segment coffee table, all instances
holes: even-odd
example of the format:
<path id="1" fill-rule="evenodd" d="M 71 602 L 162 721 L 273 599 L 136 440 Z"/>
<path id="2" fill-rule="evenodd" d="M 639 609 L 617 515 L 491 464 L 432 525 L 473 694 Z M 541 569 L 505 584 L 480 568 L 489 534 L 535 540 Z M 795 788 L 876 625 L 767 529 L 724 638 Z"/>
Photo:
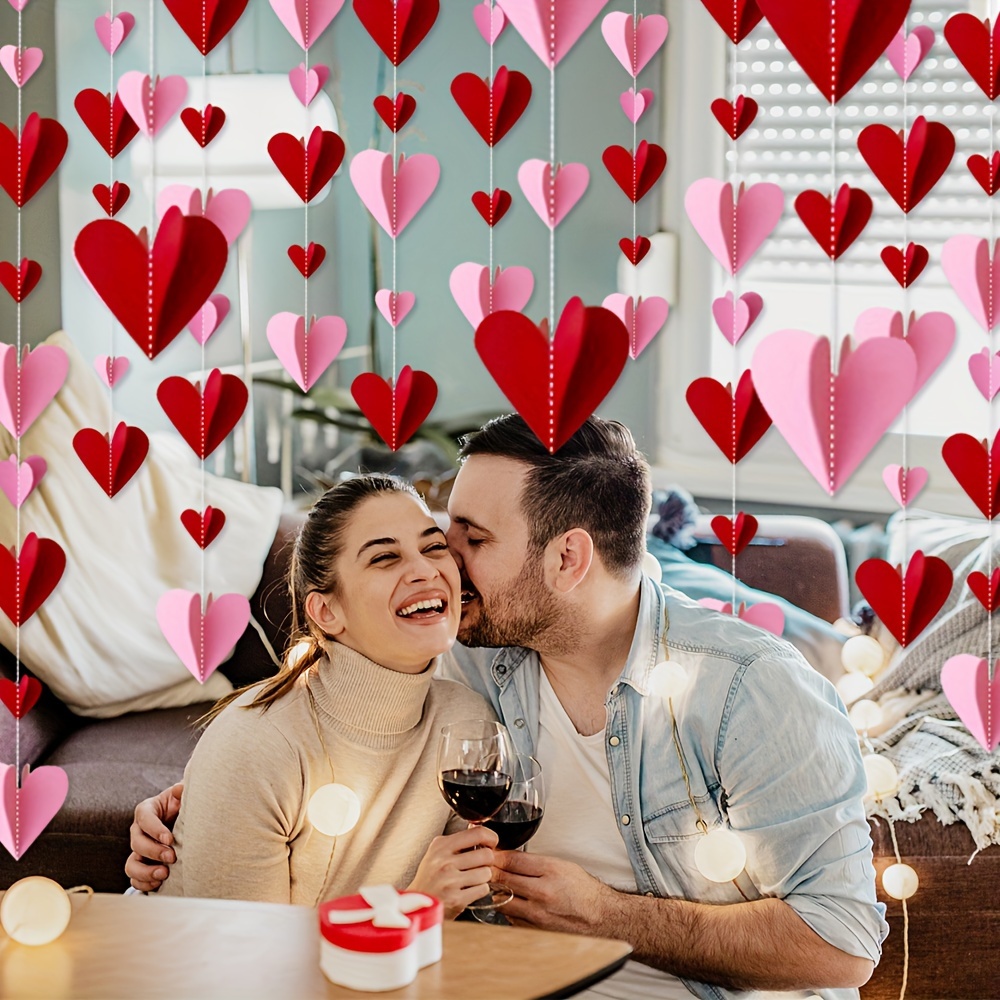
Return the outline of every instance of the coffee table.
<path id="1" fill-rule="evenodd" d="M 405 1000 L 526 1000 L 569 996 L 619 969 L 632 950 L 624 942 L 527 929 L 449 922 L 444 926 L 444 959 L 422 971 L 409 987 L 381 994 L 355 992 L 332 985 L 320 972 L 318 923 L 315 910 L 305 907 L 233 901 L 96 894 L 93 898 L 73 897 L 72 923 L 57 941 L 41 947 L 20 946 L 0 931 L 0 995 L 8 1000 L 62 1000 L 116 1000 L 300 1000 L 378 997 Z"/>

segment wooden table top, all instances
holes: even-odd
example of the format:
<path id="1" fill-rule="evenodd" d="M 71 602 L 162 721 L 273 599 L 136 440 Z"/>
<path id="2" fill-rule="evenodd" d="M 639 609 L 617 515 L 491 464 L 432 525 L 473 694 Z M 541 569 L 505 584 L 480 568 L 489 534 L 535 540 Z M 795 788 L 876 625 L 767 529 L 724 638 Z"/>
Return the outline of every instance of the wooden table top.
<path id="1" fill-rule="evenodd" d="M 395 1000 L 467 1000 L 471 998 L 517 1000 L 568 995 L 618 969 L 632 950 L 624 942 L 525 929 L 450 922 L 444 925 L 444 960 L 421 971 L 411 986 L 381 994 L 355 992 L 332 985 L 320 971 L 317 911 L 307 907 L 232 901 L 97 894 L 90 899 L 73 895 L 73 919 L 59 940 L 41 947 L 18 945 L 0 929 L 0 995 L 7 1000 L 62 1000 L 115 1000 L 180 1000 L 299 1000 L 386 997 Z"/>

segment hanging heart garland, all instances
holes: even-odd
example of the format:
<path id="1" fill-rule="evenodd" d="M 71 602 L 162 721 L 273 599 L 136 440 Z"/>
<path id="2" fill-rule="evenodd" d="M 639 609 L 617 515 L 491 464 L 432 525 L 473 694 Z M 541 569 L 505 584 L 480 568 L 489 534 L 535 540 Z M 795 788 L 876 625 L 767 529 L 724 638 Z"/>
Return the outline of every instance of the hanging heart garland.
<path id="1" fill-rule="evenodd" d="M 353 0 L 353 8 L 365 29 L 393 65 L 397 68 L 411 55 L 428 34 L 437 18 L 439 11 L 439 0 Z"/>
<path id="2" fill-rule="evenodd" d="M 38 262 L 23 257 L 16 268 L 12 262 L 0 261 L 0 283 L 17 304 L 23 302 L 40 281 L 42 274 L 42 269 Z"/>
<path id="3" fill-rule="evenodd" d="M 399 155 L 398 163 L 394 171 L 392 153 L 369 149 L 356 154 L 351 162 L 349 171 L 352 183 L 362 202 L 384 231 L 391 237 L 397 237 L 415 217 L 432 195 L 440 177 L 440 164 L 432 154 Z"/>
<path id="4" fill-rule="evenodd" d="M 132 478 L 141 467 L 148 453 L 149 439 L 141 428 L 128 426 L 120 421 L 112 437 L 93 428 L 82 429 L 75 434 L 72 442 L 74 450 L 88 471 L 109 498 L 113 498 Z"/>
<path id="5" fill-rule="evenodd" d="M 532 92 L 531 83 L 524 74 L 501 66 L 496 72 L 492 82 L 469 72 L 460 74 L 452 81 L 451 92 L 456 104 L 484 141 L 491 147 L 495 146 L 518 121 L 529 104 Z"/>
<path id="6" fill-rule="evenodd" d="M 507 311 L 519 312 L 528 304 L 534 289 L 534 275 L 530 269 L 522 266 L 496 267 L 491 281 L 489 267 L 472 262 L 465 262 L 453 269 L 449 281 L 450 290 L 457 305 L 474 329 L 492 312 Z"/>
<path id="7" fill-rule="evenodd" d="M 609 0 L 498 0 L 507 19 L 545 66 L 551 69 L 560 63 L 605 7 Z"/>
<path id="8" fill-rule="evenodd" d="M 54 345 L 43 344 L 31 350 L 26 344 L 19 361 L 15 344 L 0 344 L 0 424 L 16 439 L 22 437 L 53 399 L 65 381 L 69 367 L 69 360 L 64 350 Z"/>
<path id="9" fill-rule="evenodd" d="M 945 38 L 953 52 L 990 101 L 995 101 L 1000 94 L 1000 17 L 991 25 L 989 20 L 982 20 L 970 13 L 957 13 L 950 17 L 944 27 Z"/>
<path id="10" fill-rule="evenodd" d="M 138 126 L 126 109 L 118 92 L 113 98 L 95 89 L 89 88 L 79 92 L 74 101 L 74 106 L 80 118 L 108 156 L 113 160 L 126 148 L 139 131 Z"/>
<path id="11" fill-rule="evenodd" d="M 204 460 L 221 444 L 233 429 L 245 410 L 248 399 L 248 388 L 238 376 L 213 369 L 208 376 L 202 389 L 200 382 L 193 383 L 180 376 L 168 377 L 161 382 L 157 390 L 157 399 L 171 422 L 199 458 Z"/>
<path id="12" fill-rule="evenodd" d="M 754 384 L 754 378 L 749 369 L 741 375 L 734 394 L 731 384 L 723 385 L 711 377 L 702 377 L 692 382 L 686 392 L 686 401 L 696 418 L 728 460 L 734 464 L 742 460 L 752 449 L 771 425 L 772 421 L 762 405 Z"/>
<path id="13" fill-rule="evenodd" d="M 68 143 L 67 133 L 61 124 L 54 119 L 41 118 L 36 112 L 31 112 L 24 124 L 19 137 L 5 124 L 0 121 L 0 184 L 18 208 L 23 208 L 48 180 L 59 166 L 65 154 Z"/>
<path id="14" fill-rule="evenodd" d="M 66 556 L 60 545 L 53 540 L 39 537 L 32 531 L 24 539 L 18 552 L 13 547 L 7 548 L 0 546 L 0 608 L 17 628 L 24 625 L 48 598 L 62 577 L 66 564 Z"/>
<path id="15" fill-rule="evenodd" d="M 15 765 L 0 764 L 0 786 L 2 790 L 0 801 L 0 844 L 18 861 L 49 824 L 64 803 L 68 790 L 68 779 L 65 771 L 59 767 L 48 765 L 32 769 L 29 763 L 23 766 L 20 787 L 17 782 Z"/>
<path id="16" fill-rule="evenodd" d="M 158 601 L 156 612 L 157 621 L 163 634 L 182 663 L 200 683 L 204 683 L 220 664 L 225 661 L 249 623 L 251 611 L 249 602 L 243 594 L 229 593 L 215 598 L 209 593 L 202 609 L 202 595 L 176 588 L 165 593 Z"/>
<path id="17" fill-rule="evenodd" d="M 246 9 L 248 0 L 163 0 L 164 4 L 177 23 L 202 55 L 206 56 L 227 36 Z M 321 6 L 319 0 L 306 0 L 317 9 L 317 17 Z"/>
<path id="18" fill-rule="evenodd" d="M 1000 512 L 1000 434 L 996 435 L 988 452 L 986 440 L 977 440 L 968 434 L 960 433 L 947 438 L 942 447 L 942 457 L 954 477 L 966 494 L 988 520 L 993 520 Z"/>
<path id="19" fill-rule="evenodd" d="M 312 317 L 307 332 L 305 317 L 289 312 L 281 312 L 270 318 L 266 329 L 267 339 L 278 360 L 304 392 L 308 392 L 339 354 L 347 340 L 347 324 L 341 317 L 333 316 Z"/>
<path id="20" fill-rule="evenodd" d="M 405 365 L 394 382 L 388 381 L 373 373 L 367 372 L 355 377 L 351 387 L 351 393 L 360 410 L 391 451 L 396 451 L 414 435 L 431 411 L 437 398 L 437 385 L 430 375 L 422 371 L 416 371 Z"/>
<path id="21" fill-rule="evenodd" d="M 867 225 L 873 210 L 872 198 L 863 190 L 843 183 L 831 205 L 831 199 L 817 190 L 807 190 L 798 195 L 794 203 L 796 212 L 820 247 L 833 260 L 839 259 L 860 235 Z"/>
<path id="22" fill-rule="evenodd" d="M 756 26 L 764 16 L 756 0 L 701 0 L 703 5 L 734 44 L 739 44 Z"/>
<path id="23" fill-rule="evenodd" d="M 307 204 L 314 199 L 333 178 L 342 163 L 345 153 L 345 146 L 342 137 L 317 125 L 312 131 L 307 142 L 288 133 L 279 133 L 271 137 L 268 143 L 268 153 L 282 175 L 302 201 Z"/>
<path id="24" fill-rule="evenodd" d="M 989 675 L 989 665 L 986 659 L 967 654 L 961 654 L 948 659 L 942 667 L 941 676 L 942 690 L 958 716 L 972 734 L 988 753 L 993 753 L 1000 744 L 1000 661 L 995 661 L 992 681 Z"/>

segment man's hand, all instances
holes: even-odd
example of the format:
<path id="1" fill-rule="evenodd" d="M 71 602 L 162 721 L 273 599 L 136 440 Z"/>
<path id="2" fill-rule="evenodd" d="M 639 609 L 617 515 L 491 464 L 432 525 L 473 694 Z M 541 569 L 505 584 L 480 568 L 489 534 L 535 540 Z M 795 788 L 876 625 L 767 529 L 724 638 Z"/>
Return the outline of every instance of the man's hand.
<path id="1" fill-rule="evenodd" d="M 494 849 L 498 841 L 496 833 L 484 827 L 475 826 L 455 833 L 433 838 L 408 889 L 434 896 L 444 904 L 446 919 L 452 919 L 467 906 L 489 894 L 489 884 L 495 857 Z"/>
<path id="2" fill-rule="evenodd" d="M 142 801 L 135 807 L 134 820 L 130 828 L 130 844 L 132 851 L 125 865 L 125 871 L 135 889 L 145 892 L 156 891 L 169 875 L 168 866 L 177 859 L 172 847 L 173 836 L 167 824 L 172 826 L 179 812 L 183 783 L 178 783 L 152 797 Z"/>

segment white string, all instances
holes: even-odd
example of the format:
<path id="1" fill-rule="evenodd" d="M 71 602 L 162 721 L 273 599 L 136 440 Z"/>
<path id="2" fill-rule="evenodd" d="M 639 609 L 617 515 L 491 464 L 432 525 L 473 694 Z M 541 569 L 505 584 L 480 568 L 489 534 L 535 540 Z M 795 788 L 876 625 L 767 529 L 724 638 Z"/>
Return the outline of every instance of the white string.
<path id="1" fill-rule="evenodd" d="M 392 430 L 391 450 L 396 450 L 398 443 L 396 402 L 397 374 L 397 332 L 395 320 L 395 306 L 397 291 L 397 192 L 398 188 L 397 165 L 397 130 L 392 129 L 393 208 L 392 213 L 392 281 L 389 313 L 392 318 L 391 326 Z M 397 3 L 393 3 L 393 96 L 394 106 L 399 96 L 397 74 L 400 46 Z"/>
<path id="2" fill-rule="evenodd" d="M 903 936 L 904 955 L 901 986 L 898 1000 L 904 1000 L 908 978 L 909 952 L 909 923 L 907 903 L 906 899 L 901 900 L 904 921 Z M 891 817 L 887 817 L 896 863 L 902 864 L 900 853 L 893 821 Z"/>
<path id="3" fill-rule="evenodd" d="M 987 466 L 988 484 L 991 508 L 993 503 L 992 493 L 993 475 L 993 454 L 991 436 L 994 432 L 995 422 L 995 401 L 992 377 L 995 341 L 994 334 L 996 319 L 994 312 L 994 270 L 992 265 L 995 253 L 994 201 L 992 194 L 989 198 L 989 238 L 987 259 L 991 263 L 988 270 L 989 291 L 988 328 L 990 378 L 988 384 L 991 397 L 988 403 Z M 990 684 L 994 679 L 993 612 L 987 611 L 988 644 L 987 649 L 987 677 Z M 994 520 L 988 516 L 988 554 L 987 577 L 991 579 L 993 568 L 993 552 Z M 992 699 L 987 697 L 987 718 L 986 733 L 988 742 L 993 735 Z M 995 146 L 994 125 L 994 114 L 989 116 L 990 150 L 990 166 L 991 170 Z M 990 81 L 995 80 L 994 49 L 990 44 Z M 995 112 L 996 105 L 992 101 L 989 106 Z"/>
<path id="4" fill-rule="evenodd" d="M 16 481 L 16 498 L 20 502 L 21 432 L 21 373 L 22 351 L 22 314 L 20 293 L 16 305 L 16 402 L 15 443 L 17 470 Z M 15 854 L 20 855 L 20 792 L 21 784 L 20 751 L 20 735 L 21 723 L 19 711 L 15 719 L 15 757 L 14 838 Z M 18 501 L 16 505 L 15 552 L 15 584 L 16 604 L 23 607 L 20 559 L 21 553 L 21 505 Z M 22 200 L 23 189 L 22 136 L 22 88 L 17 86 L 18 182 L 18 201 Z M 15 626 L 15 703 L 20 709 L 21 697 L 20 693 L 21 669 L 20 649 L 21 645 L 20 606 L 17 611 L 18 622 Z M 22 209 L 19 203 L 16 214 L 16 265 L 20 272 L 22 256 Z M 19 8 L 17 17 L 18 51 L 23 49 L 23 10 Z"/>
<path id="5" fill-rule="evenodd" d="M 114 428 L 114 388 L 113 367 L 115 355 L 115 327 L 116 321 L 113 313 L 109 310 L 109 360 L 106 364 L 109 387 L 109 412 L 108 416 L 109 440 Z M 114 45 L 109 54 L 109 147 L 114 141 L 114 99 L 115 95 L 114 72 Z M 114 157 L 109 155 L 108 210 L 112 208 L 115 173 Z M 114 0 L 110 0 L 110 24 L 112 35 L 115 16 Z"/>
<path id="6" fill-rule="evenodd" d="M 554 359 L 555 311 L 555 242 L 556 214 L 556 176 L 557 172 L 556 157 L 555 108 L 556 93 L 555 82 L 556 47 L 556 19 L 555 2 L 550 7 L 550 67 L 549 150 L 550 169 L 549 200 L 549 346 L 549 446 L 551 451 L 555 435 L 555 419 L 554 384 L 555 380 Z"/>
<path id="7" fill-rule="evenodd" d="M 200 510 L 201 532 L 199 545 L 200 595 L 202 616 L 207 602 L 206 591 L 206 553 L 204 545 L 207 527 L 205 518 L 206 504 L 206 478 L 205 459 L 203 454 L 200 458 Z M 207 125 L 206 110 L 208 106 L 207 55 L 202 54 L 201 66 L 203 103 L 202 114 L 202 142 L 205 138 Z M 203 215 L 207 210 L 208 190 L 208 178 L 207 147 L 202 146 L 202 209 Z M 204 305 L 201 310 L 200 367 L 202 372 L 206 371 L 206 316 Z M 207 47 L 207 0 L 202 0 L 202 31 L 203 47 Z M 200 680 L 204 683 L 204 628 L 201 628 L 199 670 Z M 202 453 L 206 438 L 204 392 L 203 386 L 201 405 L 201 425 Z"/>
<path id="8" fill-rule="evenodd" d="M 153 132 L 154 114 L 155 62 L 155 0 L 149 0 L 148 16 L 149 20 L 149 93 L 147 113 L 147 126 L 149 130 L 150 170 L 149 227 L 147 236 L 148 248 L 147 273 L 148 277 L 147 298 L 148 330 L 148 345 L 147 356 L 151 357 L 153 352 L 153 254 L 155 219 L 156 183 L 156 158 Z"/>
<path id="9" fill-rule="evenodd" d="M 835 374 L 839 365 L 839 322 L 837 294 L 836 225 L 837 168 L 836 159 L 837 150 L 836 65 L 836 0 L 831 1 L 831 87 L 830 110 L 831 142 L 830 244 L 831 258 L 831 335 L 829 438 L 829 492 L 831 497 L 835 491 L 835 452 L 836 378 Z"/>
<path id="10" fill-rule="evenodd" d="M 737 475 L 736 447 L 737 425 L 735 394 L 739 378 L 739 357 L 738 340 L 732 344 L 732 382 L 734 397 L 732 412 L 731 437 L 733 450 L 731 465 L 731 522 L 732 526 L 731 579 L 731 599 L 733 614 L 737 614 L 736 539 Z M 738 95 L 739 78 L 738 65 L 738 5 L 733 3 L 733 33 L 731 63 L 732 88 L 734 109 Z M 737 275 L 737 248 L 736 215 L 735 210 L 733 214 L 732 249 L 732 328 L 735 332 L 739 290 L 739 283 Z M 732 142 L 733 166 L 730 183 L 734 193 L 737 189 L 739 177 L 738 143 L 735 136 L 737 130 L 734 126 L 731 134 Z"/>
<path id="11" fill-rule="evenodd" d="M 494 109 L 493 104 L 493 87 L 495 83 L 494 57 L 495 51 L 495 40 L 493 28 L 494 10 L 494 0 L 490 0 L 489 43 L 490 74 L 489 103 L 490 122 L 493 122 Z M 494 225 L 488 225 L 489 233 L 488 275 L 489 279 L 489 314 L 493 314 L 493 301 L 494 289 L 493 284 L 494 254 Z M 494 190 L 494 144 L 489 143 L 489 176 L 488 195 L 491 207 L 491 219 L 495 225 L 494 213 L 492 208 Z"/>

